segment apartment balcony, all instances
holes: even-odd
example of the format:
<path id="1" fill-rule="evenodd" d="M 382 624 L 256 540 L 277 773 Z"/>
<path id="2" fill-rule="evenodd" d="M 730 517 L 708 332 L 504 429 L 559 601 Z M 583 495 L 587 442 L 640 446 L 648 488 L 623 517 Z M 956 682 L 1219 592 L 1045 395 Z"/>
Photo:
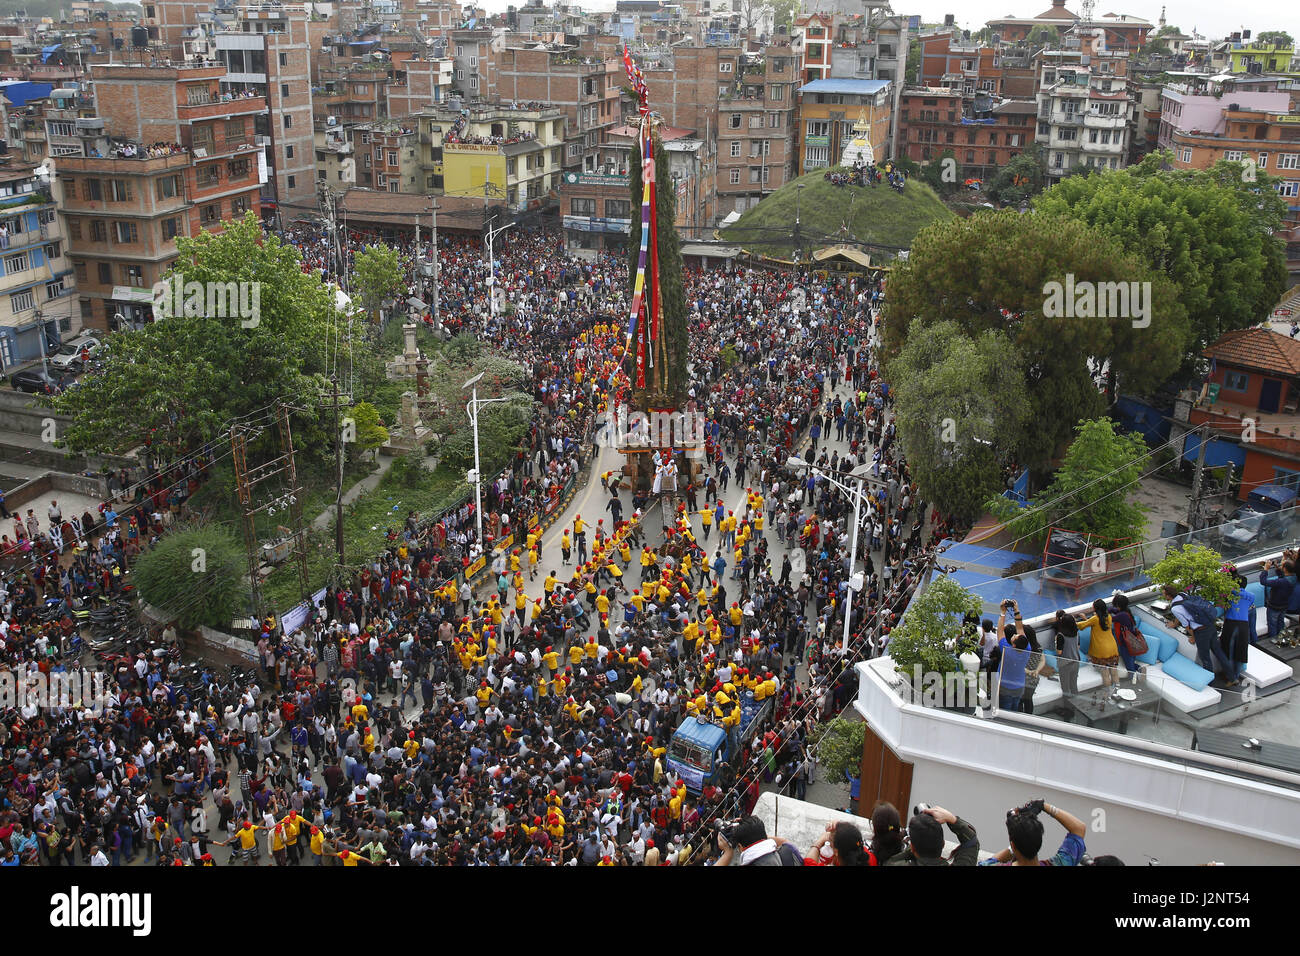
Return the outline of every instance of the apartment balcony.
<path id="1" fill-rule="evenodd" d="M 239 116 L 267 114 L 268 109 L 266 96 L 214 98 L 210 102 L 179 104 L 177 112 L 178 118 L 182 123 Z"/>
<path id="2" fill-rule="evenodd" d="M 1046 120 L 1053 126 L 1074 127 L 1079 127 L 1084 125 L 1084 117 L 1082 113 L 1078 112 L 1052 111 Z"/>
<path id="3" fill-rule="evenodd" d="M 1127 147 L 1125 142 L 1120 138 L 1109 143 L 1093 142 L 1083 141 L 1077 145 L 1086 153 L 1109 155 L 1120 155 L 1126 152 Z"/>
<path id="4" fill-rule="evenodd" d="M 1114 130 L 1124 128 L 1128 121 L 1126 116 L 1120 115 L 1106 115 L 1087 113 L 1084 117 L 1084 126 L 1089 129 Z"/>

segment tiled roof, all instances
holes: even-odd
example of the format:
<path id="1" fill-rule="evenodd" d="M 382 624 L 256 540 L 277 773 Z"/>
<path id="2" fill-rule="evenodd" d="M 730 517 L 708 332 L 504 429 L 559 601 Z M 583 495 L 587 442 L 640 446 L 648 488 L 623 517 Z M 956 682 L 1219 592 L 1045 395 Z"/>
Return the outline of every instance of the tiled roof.
<path id="1" fill-rule="evenodd" d="M 1300 342 L 1272 330 L 1254 327 L 1228 332 L 1205 350 L 1204 355 L 1224 364 L 1286 376 L 1300 376 Z"/>

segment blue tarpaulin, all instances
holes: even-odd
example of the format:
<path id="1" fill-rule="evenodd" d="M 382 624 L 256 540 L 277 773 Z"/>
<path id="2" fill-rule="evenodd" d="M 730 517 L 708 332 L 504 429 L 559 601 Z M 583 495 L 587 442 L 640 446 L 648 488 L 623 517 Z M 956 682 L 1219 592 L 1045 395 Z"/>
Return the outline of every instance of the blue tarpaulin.
<path id="1" fill-rule="evenodd" d="M 43 47 L 41 57 L 41 62 L 45 63 L 52 54 L 62 49 L 62 43 Z"/>
<path id="2" fill-rule="evenodd" d="M 1219 467 L 1231 462 L 1234 466 L 1235 472 L 1240 475 L 1244 467 L 1247 452 L 1243 445 L 1229 441 L 1210 438 L 1206 446 L 1205 466 L 1210 467 Z M 1199 454 L 1200 438 L 1196 433 L 1189 433 L 1185 438 L 1183 458 L 1188 461 L 1195 462 Z"/>

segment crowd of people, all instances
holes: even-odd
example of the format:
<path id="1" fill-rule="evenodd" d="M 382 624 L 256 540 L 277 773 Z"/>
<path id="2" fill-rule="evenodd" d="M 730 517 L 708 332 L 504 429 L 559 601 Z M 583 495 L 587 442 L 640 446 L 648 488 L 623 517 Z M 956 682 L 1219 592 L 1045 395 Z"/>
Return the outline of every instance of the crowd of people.
<path id="1" fill-rule="evenodd" d="M 881 282 L 754 269 L 685 272 L 690 331 L 689 408 L 709 421 L 703 466 L 662 500 L 622 486 L 615 466 L 588 442 L 595 416 L 629 399 L 621 348 L 626 331 L 627 271 L 623 257 L 572 258 L 555 235 L 539 232 L 513 236 L 496 265 L 509 307 L 491 315 L 480 249 L 471 241 L 443 239 L 441 315 L 527 368 L 538 412 L 522 447 L 503 473 L 484 486 L 485 541 L 477 542 L 472 507 L 442 516 L 410 515 L 384 552 L 346 586 L 332 587 L 304 625 L 288 634 L 267 621 L 252 675 L 209 666 L 191 680 L 174 679 L 167 656 L 147 654 L 120 667 L 102 712 L 9 712 L 0 721 L 0 777 L 9 847 L 25 862 L 210 865 L 269 857 L 277 863 L 607 865 L 717 862 L 725 852 L 710 826 L 751 812 L 764 786 L 803 796 L 816 774 L 814 728 L 850 703 L 854 660 L 880 653 L 946 522 L 917 497 L 896 442 L 889 395 L 874 354 Z M 769 702 L 726 769 L 696 793 L 669 766 L 670 737 L 684 716 L 697 715 L 734 730 L 744 702 Z M 41 666 L 27 626 L 53 593 L 49 577 L 11 589 L 5 617 L 19 623 L 4 644 L 10 667 Z M 542 544 L 541 522 L 570 480 L 600 481 L 606 497 L 600 515 L 564 515 L 560 561 Z M 857 567 L 848 566 L 854 502 L 836 486 L 856 483 L 866 481 Z M 308 269 L 331 262 L 317 232 L 297 232 Z M 479 590 L 458 575 L 480 551 L 491 565 Z M 863 571 L 862 593 L 849 602 L 849 577 Z M 791 466 L 795 454 L 817 468 Z"/>
<path id="2" fill-rule="evenodd" d="M 906 175 L 889 161 L 879 166 L 873 162 L 868 164 L 857 162 L 851 167 L 828 170 L 823 178 L 837 186 L 874 186 L 884 183 L 900 192 L 906 187 Z"/>

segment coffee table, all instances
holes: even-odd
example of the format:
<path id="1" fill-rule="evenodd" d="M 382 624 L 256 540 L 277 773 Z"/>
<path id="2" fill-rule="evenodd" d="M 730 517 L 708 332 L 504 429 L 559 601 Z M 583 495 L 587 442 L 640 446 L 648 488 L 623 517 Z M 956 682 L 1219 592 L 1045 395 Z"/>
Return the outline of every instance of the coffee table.
<path id="1" fill-rule="evenodd" d="M 1089 728 L 1116 720 L 1119 734 L 1126 734 L 1130 718 L 1136 714 L 1154 712 L 1156 721 L 1159 715 L 1156 709 L 1160 696 L 1146 684 L 1133 685 L 1130 681 L 1120 684 L 1122 689 L 1130 689 L 1136 692 L 1136 698 L 1131 701 L 1119 701 L 1103 695 L 1100 691 L 1082 692 L 1066 699 L 1069 706 L 1082 717 Z M 1094 693 L 1101 695 L 1094 701 Z"/>

